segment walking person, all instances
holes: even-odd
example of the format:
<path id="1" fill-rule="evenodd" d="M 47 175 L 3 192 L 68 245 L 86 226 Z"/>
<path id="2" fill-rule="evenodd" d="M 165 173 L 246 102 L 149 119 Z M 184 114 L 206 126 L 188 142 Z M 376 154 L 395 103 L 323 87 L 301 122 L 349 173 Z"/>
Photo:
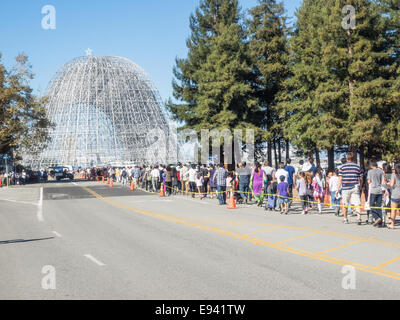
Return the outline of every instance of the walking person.
<path id="1" fill-rule="evenodd" d="M 368 181 L 367 176 L 368 178 L 368 172 L 370 169 L 370 163 L 368 160 L 367 165 L 363 173 L 363 178 L 361 186 L 362 193 L 364 193 L 365 201 L 363 210 L 364 209 L 367 213 L 366 225 L 367 224 L 372 224 L 372 218 L 370 213 L 370 209 L 369 205 L 370 201 L 370 193 Z"/>
<path id="2" fill-rule="evenodd" d="M 382 205 L 382 196 L 383 198 L 382 190 L 385 183 L 385 175 L 384 171 L 378 168 L 377 162 L 373 160 L 369 163 L 371 168 L 368 172 L 367 180 L 369 185 L 370 193 L 370 201 L 369 205 L 375 222 L 373 224 L 374 227 L 382 227 L 383 218 L 382 215 L 382 209 L 380 208 Z"/>
<path id="3" fill-rule="evenodd" d="M 196 182 L 197 172 L 195 164 L 192 164 L 191 167 L 188 172 L 188 177 L 189 187 L 192 198 L 196 197 L 195 196 L 196 190 Z"/>
<path id="4" fill-rule="evenodd" d="M 199 198 L 201 201 L 203 197 L 202 195 L 204 179 L 202 173 L 200 172 L 198 173 L 197 174 L 196 181 L 196 185 L 199 196 Z"/>
<path id="5" fill-rule="evenodd" d="M 326 187 L 325 180 L 323 177 L 322 172 L 318 170 L 315 177 L 313 179 L 312 183 L 314 200 L 316 201 L 318 210 L 318 214 L 322 214 L 322 203 L 324 199 L 326 191 Z"/>
<path id="6" fill-rule="evenodd" d="M 206 197 L 207 197 L 209 190 L 209 184 L 210 174 L 209 170 L 206 165 L 207 164 L 203 164 L 200 170 L 204 181 L 203 180 L 202 192 L 205 198 Z"/>
<path id="7" fill-rule="evenodd" d="M 125 168 L 124 168 L 120 174 L 122 185 L 122 187 L 126 187 L 128 174 Z"/>
<path id="8" fill-rule="evenodd" d="M 219 204 L 222 205 L 226 204 L 226 182 L 227 172 L 222 163 L 220 163 L 214 174 L 213 179 L 213 180 L 217 187 L 218 196 Z"/>
<path id="9" fill-rule="evenodd" d="M 393 171 L 389 185 L 392 191 L 391 198 L 391 222 L 388 226 L 389 229 L 394 229 L 395 227 L 395 222 L 396 216 L 399 210 L 400 198 L 400 164 L 396 164 Z"/>
<path id="10" fill-rule="evenodd" d="M 340 192 L 339 194 L 339 198 L 336 197 L 336 191 L 338 191 L 338 187 L 339 179 L 338 175 L 339 171 L 337 168 L 333 171 L 333 173 L 329 180 L 329 189 L 331 197 L 331 201 L 332 209 L 334 209 L 336 217 L 337 216 L 339 216 L 340 210 Z"/>
<path id="11" fill-rule="evenodd" d="M 307 190 L 308 189 L 307 184 L 306 177 L 304 172 L 300 172 L 299 177 L 299 179 L 297 179 L 296 186 L 300 199 L 302 203 L 302 215 L 304 215 L 308 213 L 308 204 L 309 198 Z"/>
<path id="12" fill-rule="evenodd" d="M 180 171 L 180 176 L 182 187 L 182 192 L 183 196 L 185 193 L 187 196 L 188 192 L 188 185 L 189 177 L 188 173 L 189 169 L 187 165 L 188 164 L 183 164 L 183 165 Z"/>
<path id="13" fill-rule="evenodd" d="M 216 170 L 214 165 L 210 165 L 209 175 L 210 175 L 209 181 L 209 185 L 211 197 L 211 199 L 214 199 L 214 193 L 218 198 L 217 190 L 217 186 L 213 178 L 214 178 L 214 173 L 215 175 Z"/>
<path id="14" fill-rule="evenodd" d="M 280 181 L 277 186 L 277 193 L 278 201 L 281 213 L 282 214 L 287 214 L 288 212 L 288 208 L 289 198 L 288 200 L 289 194 L 289 185 L 285 180 L 285 176 L 281 175 L 279 178 Z"/>
<path id="15" fill-rule="evenodd" d="M 151 166 L 151 180 L 152 184 L 153 192 L 157 192 L 159 183 L 161 182 L 161 177 L 159 169 L 156 167 Z"/>
<path id="16" fill-rule="evenodd" d="M 295 178 L 295 169 L 291 164 L 291 159 L 289 158 L 287 159 L 286 160 L 286 166 L 283 168 L 288 172 L 288 176 L 287 181 L 289 185 L 289 192 L 290 190 L 289 197 L 292 199 L 289 199 L 289 207 L 290 207 L 293 201 L 293 187 L 295 184 L 296 183 Z"/>
<path id="17" fill-rule="evenodd" d="M 250 198 L 250 190 L 249 185 L 250 187 L 250 182 L 252 171 L 251 173 L 251 168 L 247 166 L 246 162 L 243 162 L 239 164 L 239 168 L 237 170 L 237 174 L 239 178 L 239 189 L 241 198 L 240 202 L 242 203 L 244 199 L 246 204 L 247 204 Z"/>
<path id="18" fill-rule="evenodd" d="M 266 176 L 271 176 L 273 181 L 274 180 L 275 180 L 276 175 L 275 174 L 276 170 L 272 167 L 270 162 L 269 161 L 265 161 L 263 166 L 262 169 L 265 173 Z"/>
<path id="19" fill-rule="evenodd" d="M 261 166 L 258 162 L 254 171 L 252 175 L 250 184 L 252 189 L 253 195 L 257 204 L 257 206 L 262 206 L 263 202 L 263 188 L 265 177 L 266 179 L 265 173 L 261 168 Z"/>
<path id="20" fill-rule="evenodd" d="M 360 186 L 362 179 L 362 172 L 360 166 L 353 162 L 354 160 L 354 154 L 350 151 L 346 156 L 346 163 L 342 165 L 339 171 L 339 175 L 338 190 L 336 191 L 336 195 L 338 198 L 340 188 L 342 188 L 343 209 L 344 221 L 345 224 L 348 224 L 347 210 L 349 205 L 357 206 L 355 210 L 357 214 L 358 221 L 358 225 L 361 225 L 361 212 L 360 207 L 361 203 L 360 190 Z"/>
<path id="21" fill-rule="evenodd" d="M 131 175 L 133 179 L 134 187 L 137 187 L 140 175 L 140 169 L 136 164 L 133 170 L 132 169 Z"/>
<path id="22" fill-rule="evenodd" d="M 172 193 L 172 176 L 173 172 L 170 164 L 166 167 L 165 174 L 165 181 L 166 191 L 166 195 L 170 196 Z"/>

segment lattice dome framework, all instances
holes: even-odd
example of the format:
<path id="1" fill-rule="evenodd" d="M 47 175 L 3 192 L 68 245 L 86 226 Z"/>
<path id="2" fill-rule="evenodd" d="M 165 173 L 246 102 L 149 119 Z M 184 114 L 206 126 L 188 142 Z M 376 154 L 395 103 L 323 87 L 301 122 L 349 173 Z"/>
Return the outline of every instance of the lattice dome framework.
<path id="1" fill-rule="evenodd" d="M 83 167 L 108 165 L 119 166 L 137 164 L 174 163 L 177 157 L 176 137 L 171 129 L 157 89 L 147 74 L 138 66 L 127 58 L 106 56 L 86 56 L 73 59 L 57 71 L 50 83 L 47 92 L 48 101 L 46 105 L 48 119 L 56 126 L 51 131 L 51 141 L 48 146 L 39 156 L 33 157 L 28 154 L 25 157 L 25 163 L 33 168 L 44 168 L 56 165 Z"/>

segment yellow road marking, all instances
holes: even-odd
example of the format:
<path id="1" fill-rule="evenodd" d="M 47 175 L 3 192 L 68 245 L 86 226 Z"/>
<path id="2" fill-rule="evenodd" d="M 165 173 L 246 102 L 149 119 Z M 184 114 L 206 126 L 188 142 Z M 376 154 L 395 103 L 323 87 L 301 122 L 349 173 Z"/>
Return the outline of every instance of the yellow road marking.
<path id="1" fill-rule="evenodd" d="M 253 232 L 245 233 L 240 235 L 250 235 L 254 234 L 261 233 L 274 230 L 284 228 L 281 226 L 275 226 L 277 227 L 272 227 L 265 229 Z"/>
<path id="2" fill-rule="evenodd" d="M 217 228 L 206 226 L 200 224 L 177 219 L 173 217 L 166 215 L 131 207 L 123 204 L 117 203 L 110 199 L 103 197 L 95 192 L 85 187 L 80 187 L 97 198 L 114 206 L 134 212 L 173 222 L 184 225 L 211 231 L 216 233 L 243 240 L 250 242 L 256 245 L 261 245 L 282 251 L 304 256 L 317 260 L 327 262 L 338 265 L 351 265 L 357 269 L 371 273 L 391 278 L 400 280 L 400 273 L 397 273 L 374 267 L 367 266 L 348 261 L 321 255 L 327 251 L 324 251 L 316 254 L 311 252 L 284 246 L 278 243 L 274 243 L 224 230 Z M 364 240 L 358 240 L 343 246 L 348 246 L 356 243 L 366 241 Z M 339 249 L 338 247 L 328 250 L 329 251 Z"/>
<path id="3" fill-rule="evenodd" d="M 363 240 L 357 240 L 346 244 L 329 249 L 318 253 L 316 254 L 320 255 L 330 252 L 346 247 L 363 242 L 365 241 Z"/>
<path id="4" fill-rule="evenodd" d="M 382 264 L 376 267 L 378 269 L 382 268 L 390 264 L 399 260 L 400 260 L 400 256 L 398 257 L 397 257 Z"/>
<path id="5" fill-rule="evenodd" d="M 279 244 L 287 242 L 296 240 L 308 237 L 315 235 L 320 234 L 320 232 L 313 232 L 311 233 L 310 233 L 303 235 L 293 238 L 292 238 L 285 240 L 277 242 L 275 243 Z"/>

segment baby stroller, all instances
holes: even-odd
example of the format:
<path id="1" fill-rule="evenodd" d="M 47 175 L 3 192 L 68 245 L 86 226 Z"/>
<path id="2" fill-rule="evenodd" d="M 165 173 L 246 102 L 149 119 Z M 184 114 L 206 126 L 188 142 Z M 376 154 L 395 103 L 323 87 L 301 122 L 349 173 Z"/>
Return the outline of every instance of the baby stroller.
<path id="1" fill-rule="evenodd" d="M 265 210 L 271 210 L 269 211 L 275 210 L 276 204 L 277 198 L 276 200 L 277 184 L 279 183 L 275 182 L 272 182 L 272 176 L 271 179 L 268 177 L 268 181 L 266 185 L 266 192 L 267 200 L 265 203 Z"/>

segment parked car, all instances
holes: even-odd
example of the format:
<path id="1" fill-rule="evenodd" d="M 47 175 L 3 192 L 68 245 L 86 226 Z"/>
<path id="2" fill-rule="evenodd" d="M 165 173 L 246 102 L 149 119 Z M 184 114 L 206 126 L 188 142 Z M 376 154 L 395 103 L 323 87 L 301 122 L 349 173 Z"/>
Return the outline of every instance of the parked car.
<path id="1" fill-rule="evenodd" d="M 69 168 L 65 167 L 53 167 L 49 168 L 50 172 L 50 176 L 58 181 L 62 180 L 63 179 L 68 179 L 72 180 L 74 179 L 74 175 L 69 171 Z"/>

